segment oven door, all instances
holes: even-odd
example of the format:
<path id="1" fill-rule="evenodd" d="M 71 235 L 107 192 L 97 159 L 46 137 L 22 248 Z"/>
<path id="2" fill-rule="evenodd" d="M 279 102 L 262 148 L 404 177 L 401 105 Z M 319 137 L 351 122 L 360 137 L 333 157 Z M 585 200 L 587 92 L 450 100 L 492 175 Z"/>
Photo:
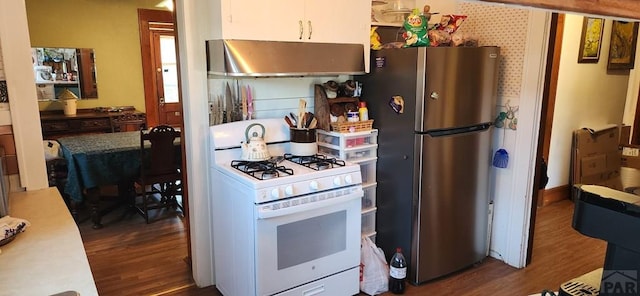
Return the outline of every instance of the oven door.
<path id="1" fill-rule="evenodd" d="M 256 253 L 256 265 L 257 295 L 271 295 L 316 280 L 354 268 L 358 268 L 360 260 L 361 199 L 363 194 L 361 186 L 345 188 L 257 206 Z M 354 295 L 358 292 L 358 278 L 353 278 Z"/>

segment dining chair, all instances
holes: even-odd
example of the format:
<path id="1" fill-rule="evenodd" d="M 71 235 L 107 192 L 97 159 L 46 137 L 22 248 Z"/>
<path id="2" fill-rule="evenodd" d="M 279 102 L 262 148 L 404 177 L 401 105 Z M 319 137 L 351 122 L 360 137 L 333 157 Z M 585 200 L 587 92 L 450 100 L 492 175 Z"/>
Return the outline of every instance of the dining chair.
<path id="1" fill-rule="evenodd" d="M 136 198 L 134 204 L 137 211 L 144 217 L 146 222 L 150 224 L 150 212 L 153 210 L 165 209 L 184 210 L 177 197 L 182 195 L 182 180 L 181 159 L 179 146 L 175 144 L 175 140 L 180 138 L 180 131 L 175 130 L 173 127 L 165 125 L 159 125 L 147 131 L 143 130 L 140 131 L 140 174 L 136 182 L 140 189 L 140 195 L 136 194 Z"/>
<path id="2" fill-rule="evenodd" d="M 49 187 L 57 187 L 65 199 L 68 206 L 68 202 L 66 199 L 69 197 L 64 196 L 64 192 L 63 190 L 67 175 L 67 163 L 65 158 L 63 157 L 61 147 L 59 142 L 55 139 L 49 140 L 45 139 L 43 142 L 43 146 L 45 154 L 45 160 L 47 172 Z"/>

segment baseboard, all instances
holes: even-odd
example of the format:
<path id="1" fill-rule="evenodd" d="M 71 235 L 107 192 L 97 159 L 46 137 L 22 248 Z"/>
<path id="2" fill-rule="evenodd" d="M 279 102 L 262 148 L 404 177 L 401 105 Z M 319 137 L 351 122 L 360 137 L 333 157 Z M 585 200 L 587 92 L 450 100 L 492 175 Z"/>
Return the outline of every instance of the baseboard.
<path id="1" fill-rule="evenodd" d="M 544 206 L 566 199 L 570 199 L 571 193 L 571 188 L 568 184 L 548 189 L 541 190 L 541 198 L 538 200 L 542 201 L 537 204 L 540 206 Z"/>

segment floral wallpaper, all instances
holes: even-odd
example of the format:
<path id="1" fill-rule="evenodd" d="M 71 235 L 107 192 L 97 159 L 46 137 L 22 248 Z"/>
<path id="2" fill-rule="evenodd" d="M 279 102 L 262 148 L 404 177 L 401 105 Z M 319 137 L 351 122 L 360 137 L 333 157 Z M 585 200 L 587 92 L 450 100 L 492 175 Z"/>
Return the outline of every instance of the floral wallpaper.
<path id="1" fill-rule="evenodd" d="M 492 45 L 500 46 L 501 57 L 502 57 L 499 70 L 499 76 L 498 93 L 500 98 L 519 98 L 521 89 L 523 72 L 524 58 L 526 47 L 527 28 L 529 15 L 529 11 L 524 9 L 487 4 L 467 3 L 461 3 L 459 9 L 461 13 L 469 16 L 460 28 L 464 32 L 479 38 L 479 46 Z"/>

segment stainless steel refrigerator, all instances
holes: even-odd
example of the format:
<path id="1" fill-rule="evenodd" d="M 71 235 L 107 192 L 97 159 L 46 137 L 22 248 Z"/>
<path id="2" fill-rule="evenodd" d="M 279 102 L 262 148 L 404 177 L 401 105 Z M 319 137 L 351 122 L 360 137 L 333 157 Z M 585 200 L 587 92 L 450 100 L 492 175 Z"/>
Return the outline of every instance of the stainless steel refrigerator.
<path id="1" fill-rule="evenodd" d="M 419 284 L 465 268 L 483 260 L 488 254 L 488 238 L 489 176 L 492 159 L 492 124 L 496 115 L 497 76 L 499 57 L 499 47 L 461 48 L 429 48 L 424 47 L 372 51 L 370 74 L 358 78 L 363 84 L 362 100 L 367 102 L 370 117 L 379 131 L 377 173 L 377 243 L 389 258 L 397 247 L 402 247 L 409 263 L 408 281 Z"/>

